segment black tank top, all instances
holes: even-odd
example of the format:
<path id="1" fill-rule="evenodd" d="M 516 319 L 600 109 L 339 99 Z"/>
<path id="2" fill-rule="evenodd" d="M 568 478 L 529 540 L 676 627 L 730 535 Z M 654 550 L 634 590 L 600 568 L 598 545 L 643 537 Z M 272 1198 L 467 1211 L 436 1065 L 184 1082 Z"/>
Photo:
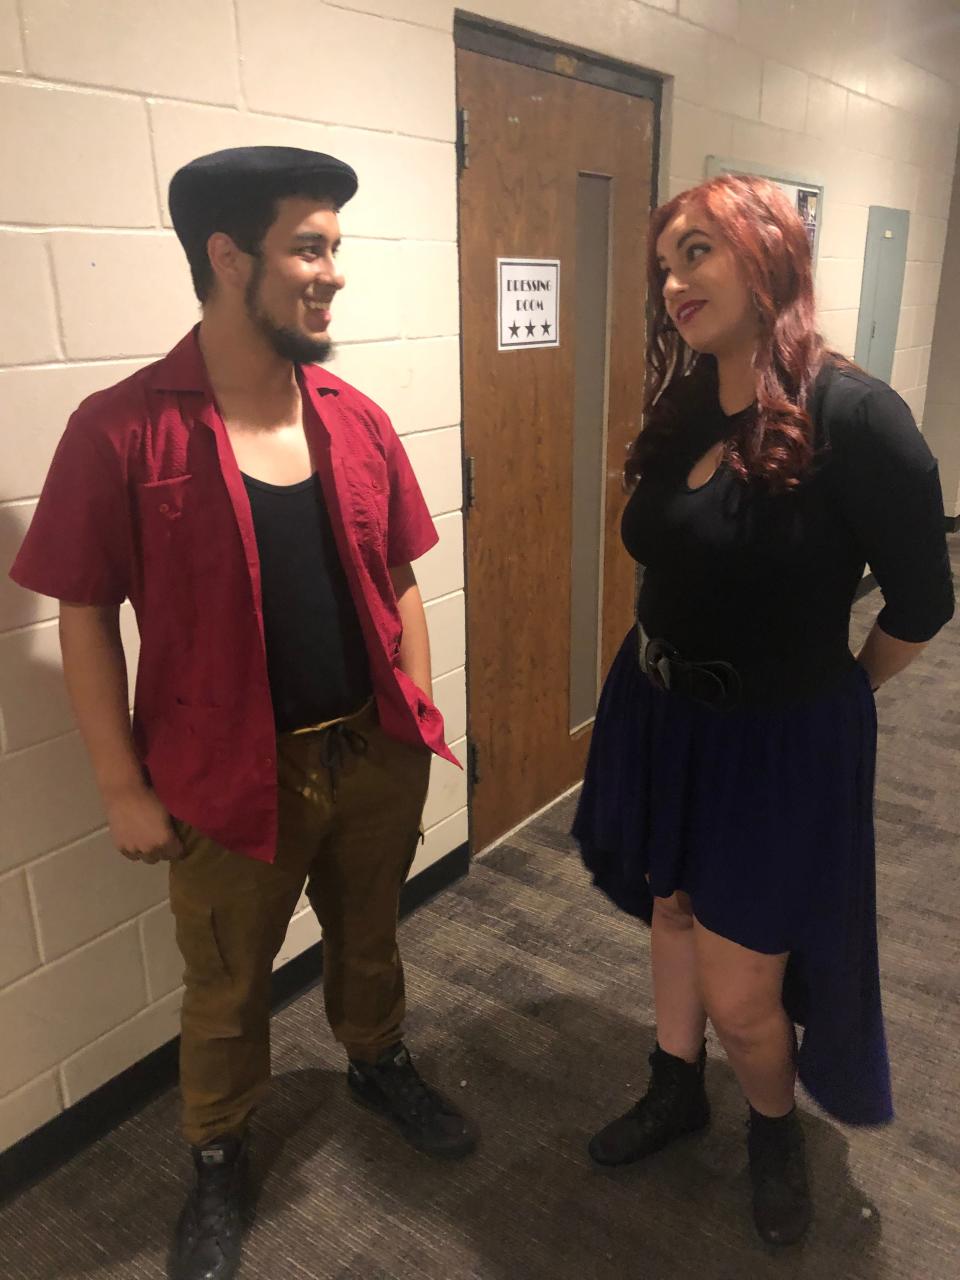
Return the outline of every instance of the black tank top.
<path id="1" fill-rule="evenodd" d="M 358 711 L 368 699 L 372 689 L 363 635 L 338 551 L 317 475 L 291 486 L 277 486 L 244 475 L 260 557 L 263 611 L 268 672 L 277 729 L 282 733 Z"/>

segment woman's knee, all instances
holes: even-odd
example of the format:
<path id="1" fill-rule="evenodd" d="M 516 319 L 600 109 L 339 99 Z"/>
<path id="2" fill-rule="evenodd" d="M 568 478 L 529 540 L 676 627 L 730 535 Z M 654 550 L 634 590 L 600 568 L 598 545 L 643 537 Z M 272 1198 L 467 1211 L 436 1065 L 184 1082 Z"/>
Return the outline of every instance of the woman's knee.
<path id="1" fill-rule="evenodd" d="M 725 1048 L 749 1050 L 763 1044 L 781 1033 L 785 1015 L 781 1001 L 767 993 L 714 993 L 705 994 L 705 1004 L 709 1018 Z"/>

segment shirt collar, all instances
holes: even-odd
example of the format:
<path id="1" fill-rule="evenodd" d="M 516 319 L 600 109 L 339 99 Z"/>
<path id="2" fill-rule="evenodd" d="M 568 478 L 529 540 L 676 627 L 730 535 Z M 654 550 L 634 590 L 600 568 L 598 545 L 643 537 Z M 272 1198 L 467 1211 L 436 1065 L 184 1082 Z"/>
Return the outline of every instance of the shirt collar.
<path id="1" fill-rule="evenodd" d="M 190 392 L 202 394 L 212 400 L 213 394 L 198 341 L 199 323 L 162 359 L 149 370 L 149 382 L 154 390 L 170 392 Z M 339 380 L 317 365 L 298 366 L 298 374 L 302 383 L 319 397 L 329 394 L 339 395 Z"/>

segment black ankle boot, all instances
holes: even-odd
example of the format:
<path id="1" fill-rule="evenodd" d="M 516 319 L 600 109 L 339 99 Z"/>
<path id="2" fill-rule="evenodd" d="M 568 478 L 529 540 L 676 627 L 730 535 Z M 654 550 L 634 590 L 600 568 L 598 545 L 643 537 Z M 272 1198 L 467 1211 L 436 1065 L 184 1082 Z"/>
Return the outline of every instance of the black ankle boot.
<path id="1" fill-rule="evenodd" d="M 476 1135 L 469 1122 L 447 1099 L 423 1081 L 413 1064 L 408 1052 L 402 1043 L 388 1050 L 374 1063 L 351 1061 L 348 1068 L 348 1085 L 353 1096 L 360 1104 L 391 1120 L 410 1144 L 425 1154 L 450 1158 L 461 1158 L 471 1153 L 476 1147 Z"/>
<path id="2" fill-rule="evenodd" d="M 675 1139 L 706 1127 L 710 1118 L 710 1109 L 704 1086 L 706 1048 L 705 1043 L 696 1062 L 691 1064 L 662 1050 L 658 1045 L 650 1056 L 651 1078 L 645 1095 L 626 1114 L 610 1123 L 592 1138 L 588 1146 L 589 1154 L 596 1163 L 607 1166 L 628 1164 L 659 1151 Z"/>
<path id="3" fill-rule="evenodd" d="M 757 1231 L 768 1244 L 783 1245 L 794 1243 L 804 1235 L 810 1223 L 812 1211 L 806 1169 L 804 1137 L 796 1109 L 781 1118 L 765 1117 L 750 1107 L 748 1149 L 751 1179 L 753 1187 L 753 1210 Z"/>
<path id="4" fill-rule="evenodd" d="M 230 1280 L 235 1276 L 240 1260 L 247 1177 L 247 1146 L 245 1138 L 225 1137 L 192 1149 L 197 1181 L 187 1198 L 176 1227 L 169 1267 L 170 1280 Z"/>

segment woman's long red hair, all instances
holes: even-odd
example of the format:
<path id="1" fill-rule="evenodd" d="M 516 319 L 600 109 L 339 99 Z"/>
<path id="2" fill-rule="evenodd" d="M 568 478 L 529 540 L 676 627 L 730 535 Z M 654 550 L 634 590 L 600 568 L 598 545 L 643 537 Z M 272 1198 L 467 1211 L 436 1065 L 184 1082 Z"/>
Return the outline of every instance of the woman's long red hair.
<path id="1" fill-rule="evenodd" d="M 806 410 L 810 389 L 827 355 L 824 340 L 816 329 L 812 258 L 806 228 L 785 193 L 770 180 L 725 174 L 680 194 L 653 212 L 649 229 L 647 266 L 649 294 L 654 303 L 647 344 L 647 383 L 642 431 L 631 447 L 625 469 L 627 481 L 633 483 L 660 454 L 667 439 L 680 420 L 679 403 L 682 393 L 715 375 L 715 361 L 690 349 L 669 319 L 663 295 L 663 271 L 658 262 L 657 241 L 666 227 L 683 209 L 696 205 L 715 222 L 737 257 L 758 313 L 760 336 L 756 355 L 757 411 L 727 444 L 726 461 L 743 479 L 756 478 L 779 493 L 796 487 L 813 458 L 813 427 Z"/>

